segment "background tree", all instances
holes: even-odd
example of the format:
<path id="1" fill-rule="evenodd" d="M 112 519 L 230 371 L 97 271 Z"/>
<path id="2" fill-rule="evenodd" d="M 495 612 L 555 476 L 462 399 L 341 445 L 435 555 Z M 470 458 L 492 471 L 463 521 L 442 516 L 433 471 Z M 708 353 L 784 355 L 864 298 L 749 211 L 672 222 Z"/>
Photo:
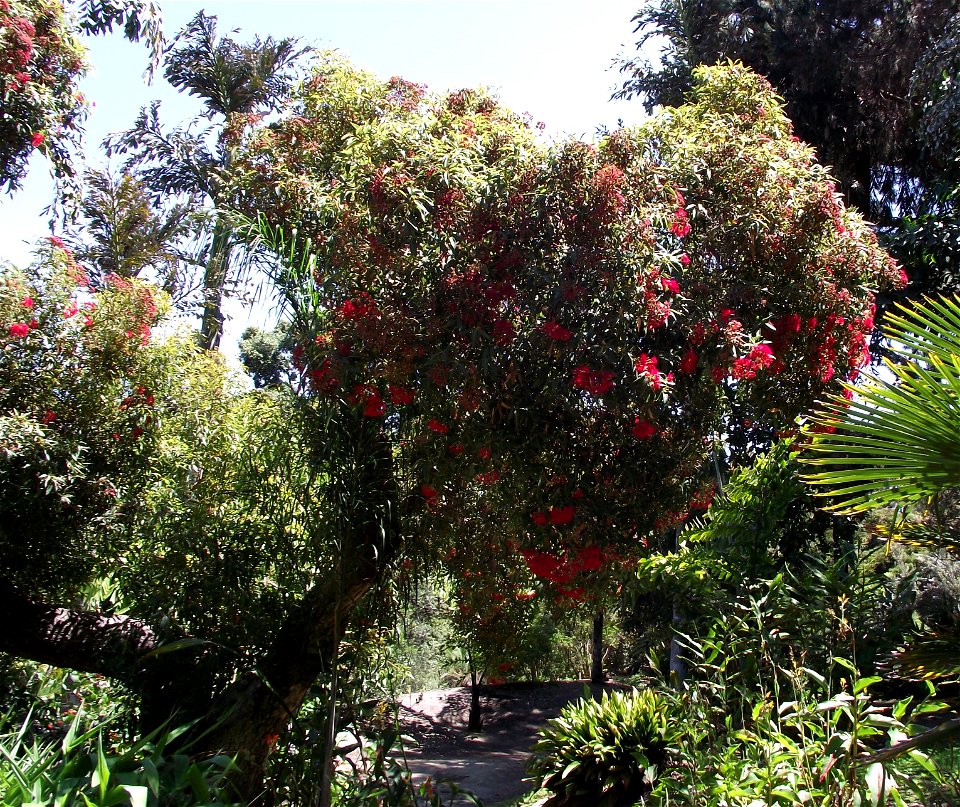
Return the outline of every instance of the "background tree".
<path id="1" fill-rule="evenodd" d="M 656 67 L 638 57 L 621 61 L 621 69 L 628 77 L 615 97 L 641 96 L 648 107 L 680 104 L 691 87 L 692 70 L 698 65 L 738 59 L 767 77 L 784 99 L 799 136 L 816 147 L 820 159 L 831 167 L 846 198 L 875 223 L 906 267 L 916 290 L 948 288 L 957 281 L 958 238 L 956 201 L 952 191 L 957 186 L 957 120 L 957 87 L 948 79 L 955 64 L 960 19 L 953 3 L 938 0 L 893 3 L 882 0 L 835 0 L 813 6 L 792 0 L 764 3 L 753 0 L 666 0 L 646 5 L 634 18 L 642 37 L 637 46 L 663 44 L 663 60 Z"/>
<path id="2" fill-rule="evenodd" d="M 80 208 L 82 223 L 72 229 L 69 241 L 76 258 L 96 283 L 111 274 L 127 278 L 138 277 L 152 281 L 176 301 L 189 295 L 190 266 L 196 260 L 188 246 L 204 225 L 206 215 L 189 201 L 174 205 L 168 210 L 158 210 L 152 205 L 148 191 L 139 180 L 127 173 L 117 178 L 107 171 L 90 170 L 85 173 L 85 191 Z"/>
<path id="3" fill-rule="evenodd" d="M 296 39 L 255 39 L 249 44 L 240 44 L 228 37 L 217 37 L 216 18 L 200 11 L 175 39 L 165 59 L 164 77 L 174 88 L 199 98 L 205 108 L 202 117 L 218 123 L 214 130 L 195 133 L 191 127 L 165 130 L 160 121 L 158 103 L 143 109 L 132 130 L 107 139 L 107 151 L 128 155 L 124 168 L 134 173 L 159 199 L 173 195 L 199 197 L 214 207 L 213 219 L 202 284 L 201 323 L 200 340 L 203 347 L 217 348 L 223 329 L 222 299 L 230 280 L 231 255 L 235 244 L 223 212 L 229 201 L 224 189 L 232 171 L 233 152 L 237 131 L 280 106 L 294 80 L 296 61 L 309 50 L 297 47 Z M 209 143 L 215 132 L 215 143 Z"/>

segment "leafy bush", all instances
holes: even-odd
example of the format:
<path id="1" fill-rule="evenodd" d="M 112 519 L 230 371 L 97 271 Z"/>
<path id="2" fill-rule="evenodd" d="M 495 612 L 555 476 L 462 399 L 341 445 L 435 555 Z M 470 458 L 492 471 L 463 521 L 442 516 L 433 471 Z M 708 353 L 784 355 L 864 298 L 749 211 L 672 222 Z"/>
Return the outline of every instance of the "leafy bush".
<path id="1" fill-rule="evenodd" d="M 541 731 L 530 766 L 531 772 L 542 777 L 541 786 L 553 792 L 547 803 L 551 805 L 572 805 L 590 802 L 602 805 L 626 805 L 650 789 L 659 771 L 663 769 L 669 744 L 679 733 L 677 725 L 670 720 L 671 703 L 664 695 L 650 690 L 628 692 L 604 692 L 600 701 L 587 697 L 567 707 Z"/>
<path id="2" fill-rule="evenodd" d="M 109 745 L 110 729 L 107 724 L 87 725 L 82 713 L 77 711 L 62 740 L 45 740 L 35 733 L 31 714 L 18 728 L 5 718 L 0 719 L 0 803 L 19 807 L 39 804 L 62 806 L 82 804 L 92 807 L 178 805 L 202 804 L 217 807 L 236 804 L 230 799 L 226 776 L 234 764 L 229 757 L 220 756 L 207 760 L 193 760 L 183 749 L 171 753 L 170 746 L 188 727 L 150 735 L 125 748 L 113 749 Z"/>

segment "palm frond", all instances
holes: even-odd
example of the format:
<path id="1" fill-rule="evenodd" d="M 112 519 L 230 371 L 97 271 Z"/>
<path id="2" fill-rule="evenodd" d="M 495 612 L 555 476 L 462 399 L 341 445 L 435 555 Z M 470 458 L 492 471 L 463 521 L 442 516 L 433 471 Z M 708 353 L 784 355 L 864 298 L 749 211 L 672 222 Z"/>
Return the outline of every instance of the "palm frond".
<path id="1" fill-rule="evenodd" d="M 804 476 L 805 481 L 821 488 L 816 494 L 834 499 L 828 509 L 849 515 L 884 505 L 928 499 L 947 487 L 960 485 L 960 298 L 954 297 L 903 306 L 891 315 L 885 333 L 894 345 L 891 352 L 896 360 L 886 362 L 886 377 L 874 377 L 859 386 L 846 385 L 857 395 L 852 402 L 835 395 L 813 418 L 807 433 L 819 426 L 835 432 L 813 436 L 802 461 L 817 470 Z"/>

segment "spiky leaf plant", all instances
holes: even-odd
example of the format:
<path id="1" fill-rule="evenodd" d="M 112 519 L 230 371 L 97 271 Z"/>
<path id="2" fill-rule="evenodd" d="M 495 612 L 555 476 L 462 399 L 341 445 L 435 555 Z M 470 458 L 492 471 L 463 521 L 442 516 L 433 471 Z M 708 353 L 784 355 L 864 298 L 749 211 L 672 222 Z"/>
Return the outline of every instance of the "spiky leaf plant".
<path id="1" fill-rule="evenodd" d="M 539 777 L 541 787 L 550 790 L 552 794 L 547 803 L 551 807 L 582 805 L 623 805 L 632 803 L 649 789 L 666 762 L 668 745 L 677 733 L 670 721 L 670 704 L 663 695 L 649 690 L 639 692 L 635 689 L 630 692 L 605 692 L 599 701 L 586 697 L 568 706 L 540 732 L 529 767 L 530 772 Z"/>

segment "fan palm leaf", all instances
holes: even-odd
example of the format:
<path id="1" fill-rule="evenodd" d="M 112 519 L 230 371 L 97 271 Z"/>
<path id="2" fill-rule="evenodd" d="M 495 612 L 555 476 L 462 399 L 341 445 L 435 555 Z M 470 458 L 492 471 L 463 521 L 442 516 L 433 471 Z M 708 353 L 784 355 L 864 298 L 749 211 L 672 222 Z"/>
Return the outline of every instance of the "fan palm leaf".
<path id="1" fill-rule="evenodd" d="M 821 488 L 816 494 L 833 498 L 828 509 L 847 515 L 886 505 L 928 500 L 946 488 L 960 485 L 960 298 L 953 297 L 902 306 L 890 316 L 884 333 L 894 346 L 890 351 L 894 360 L 885 361 L 886 373 L 869 379 L 860 386 L 846 385 L 856 395 L 852 401 L 836 395 L 815 415 L 807 429 L 813 436 L 801 462 L 815 470 L 805 475 L 804 480 Z"/>

